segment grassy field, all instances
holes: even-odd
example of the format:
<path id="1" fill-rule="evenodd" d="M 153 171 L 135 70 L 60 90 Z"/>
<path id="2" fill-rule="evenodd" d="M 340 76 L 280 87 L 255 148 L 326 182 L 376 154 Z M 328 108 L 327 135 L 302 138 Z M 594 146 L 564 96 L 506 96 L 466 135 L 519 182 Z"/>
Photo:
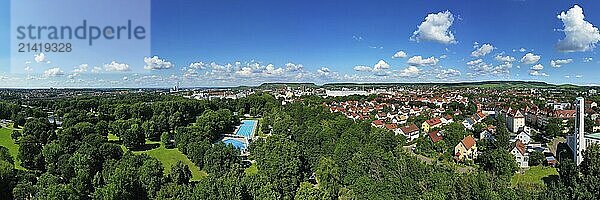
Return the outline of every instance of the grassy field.
<path id="1" fill-rule="evenodd" d="M 258 174 L 258 169 L 256 164 L 252 164 L 249 168 L 245 169 L 245 173 L 248 175 L 254 175 Z"/>
<path id="2" fill-rule="evenodd" d="M 192 173 L 192 181 L 199 180 L 207 175 L 203 170 L 201 170 L 176 148 L 172 149 L 168 149 L 166 148 L 158 142 L 146 140 L 146 145 L 158 145 L 159 147 L 153 149 L 141 151 L 133 151 L 133 153 L 138 155 L 141 154 L 146 154 L 150 156 L 158 159 L 163 165 L 165 169 L 165 173 L 167 173 L 171 170 L 171 165 L 175 164 L 177 161 L 181 161 L 185 164 L 189 166 L 190 170 Z M 108 135 L 109 141 L 117 141 L 118 137 L 114 135 L 110 134 Z M 128 150 L 121 144 L 121 147 L 124 151 Z"/>
<path id="3" fill-rule="evenodd" d="M 0 131 L 0 146 L 3 146 L 9 149 L 10 154 L 12 155 L 15 162 L 15 168 L 20 169 L 25 169 L 19 164 L 21 164 L 20 160 L 17 159 L 19 145 L 15 144 L 11 137 L 12 130 L 7 128 L 1 128 Z"/>
<path id="4" fill-rule="evenodd" d="M 142 154 L 144 153 L 160 160 L 163 165 L 165 169 L 165 173 L 169 172 L 171 168 L 171 165 L 175 164 L 177 161 L 181 161 L 185 164 L 189 166 L 190 170 L 192 173 L 192 181 L 201 179 L 207 175 L 206 172 L 202 171 L 183 154 L 176 148 L 172 149 L 166 149 L 162 144 L 159 148 L 143 151 L 135 151 L 134 154 Z"/>
<path id="5" fill-rule="evenodd" d="M 511 185 L 514 186 L 519 186 L 526 185 L 524 186 L 533 185 L 539 185 L 543 186 L 544 184 L 542 178 L 552 175 L 557 175 L 558 173 L 556 170 L 556 168 L 550 167 L 537 166 L 533 166 L 528 170 L 523 173 L 518 173 L 513 176 L 511 180 Z"/>

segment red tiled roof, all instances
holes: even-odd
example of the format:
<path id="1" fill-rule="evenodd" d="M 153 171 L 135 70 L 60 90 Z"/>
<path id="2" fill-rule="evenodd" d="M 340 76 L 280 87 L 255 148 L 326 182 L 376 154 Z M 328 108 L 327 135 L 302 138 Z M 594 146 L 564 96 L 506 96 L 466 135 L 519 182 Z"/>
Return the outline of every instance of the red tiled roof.
<path id="1" fill-rule="evenodd" d="M 553 113 L 553 117 L 560 118 L 574 118 L 575 116 L 576 110 L 555 110 Z"/>
<path id="2" fill-rule="evenodd" d="M 514 144 L 514 145 L 519 151 L 522 155 L 525 155 L 525 145 L 520 141 L 522 140 L 516 140 Z"/>
<path id="3" fill-rule="evenodd" d="M 426 120 L 426 123 L 430 125 L 430 126 L 434 126 L 441 123 L 441 120 L 438 118 L 431 118 L 433 119 Z"/>
<path id="4" fill-rule="evenodd" d="M 416 132 L 414 131 L 419 131 L 419 128 L 414 124 L 413 124 L 399 128 L 403 131 L 402 132 L 406 134 L 407 133 Z"/>
<path id="5" fill-rule="evenodd" d="M 468 149 L 472 148 L 475 144 L 476 143 L 473 137 L 471 136 L 473 135 L 468 135 L 468 136 L 464 138 L 461 142 L 462 142 L 466 149 Z"/>
<path id="6" fill-rule="evenodd" d="M 433 131 L 428 134 L 433 143 L 438 142 L 438 141 L 443 139 L 443 137 L 439 131 L 437 130 L 435 131 Z"/>
<path id="7" fill-rule="evenodd" d="M 484 118 L 485 116 L 485 114 L 481 112 L 478 112 L 477 114 L 480 118 Z"/>
<path id="8" fill-rule="evenodd" d="M 384 125 L 384 122 L 381 120 L 375 120 L 371 122 L 374 124 L 377 125 Z"/>
<path id="9" fill-rule="evenodd" d="M 398 128 L 396 124 L 386 124 L 385 127 L 390 130 L 397 129 Z"/>

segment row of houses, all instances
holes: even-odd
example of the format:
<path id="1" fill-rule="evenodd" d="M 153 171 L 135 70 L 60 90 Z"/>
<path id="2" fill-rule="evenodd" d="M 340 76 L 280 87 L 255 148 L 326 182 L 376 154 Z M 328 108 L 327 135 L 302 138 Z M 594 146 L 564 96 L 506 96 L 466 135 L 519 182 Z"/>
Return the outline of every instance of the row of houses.
<path id="1" fill-rule="evenodd" d="M 465 119 L 462 123 L 465 128 L 469 130 L 472 130 L 474 125 L 482 121 L 488 116 L 479 110 L 478 112 Z"/>

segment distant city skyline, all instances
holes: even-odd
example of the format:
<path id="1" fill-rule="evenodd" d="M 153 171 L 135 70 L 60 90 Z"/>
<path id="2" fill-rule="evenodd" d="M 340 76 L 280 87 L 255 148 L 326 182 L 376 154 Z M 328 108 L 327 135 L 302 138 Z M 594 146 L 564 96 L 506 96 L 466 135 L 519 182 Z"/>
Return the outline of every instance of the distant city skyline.
<path id="1" fill-rule="evenodd" d="M 554 84 L 600 85 L 600 60 L 596 48 L 600 40 L 600 3 L 573 1 L 510 0 L 457 2 L 423 1 L 414 2 L 394 1 L 354 1 L 339 3 L 317 1 L 285 2 L 272 0 L 232 2 L 210 1 L 151 1 L 151 54 L 137 58 L 116 57 L 112 59 L 96 58 L 92 52 L 81 58 L 69 58 L 68 54 L 52 53 L 31 53 L 30 59 L 16 71 L 10 70 L 10 32 L 10 0 L 0 0 L 0 47 L 0 81 L 0 87 L 170 87 L 179 83 L 183 87 L 259 85 L 266 82 L 355 83 L 467 82 L 480 81 L 541 81 Z"/>

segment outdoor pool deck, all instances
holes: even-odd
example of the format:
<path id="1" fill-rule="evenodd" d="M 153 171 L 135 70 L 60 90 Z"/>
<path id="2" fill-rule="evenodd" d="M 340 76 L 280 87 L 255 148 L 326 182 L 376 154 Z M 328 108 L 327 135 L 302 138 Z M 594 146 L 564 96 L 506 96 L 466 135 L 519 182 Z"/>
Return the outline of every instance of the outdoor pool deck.
<path id="1" fill-rule="evenodd" d="M 247 143 L 240 138 L 225 138 L 221 141 L 227 145 L 231 144 L 233 146 L 241 151 L 243 151 L 247 149 Z"/>
<path id="2" fill-rule="evenodd" d="M 221 141 L 227 145 L 231 144 L 234 147 L 240 150 L 243 157 L 248 155 L 247 149 L 249 145 L 251 140 L 255 135 L 257 128 L 258 120 L 242 120 L 240 125 L 235 129 L 234 134 L 223 134 Z"/>
<path id="3" fill-rule="evenodd" d="M 257 125 L 257 120 L 242 120 L 241 123 L 241 125 L 236 129 L 235 134 L 236 135 L 242 136 L 246 138 L 252 138 L 256 129 Z"/>

